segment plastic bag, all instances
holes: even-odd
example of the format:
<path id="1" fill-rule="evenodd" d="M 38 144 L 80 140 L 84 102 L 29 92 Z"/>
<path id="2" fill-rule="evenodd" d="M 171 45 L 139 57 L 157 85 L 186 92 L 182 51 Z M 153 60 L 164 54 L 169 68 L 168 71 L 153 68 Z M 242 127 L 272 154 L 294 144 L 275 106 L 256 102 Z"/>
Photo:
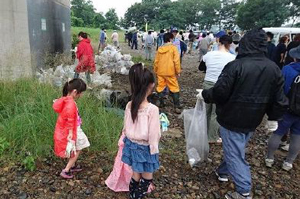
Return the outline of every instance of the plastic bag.
<path id="1" fill-rule="evenodd" d="M 186 142 L 186 151 L 191 167 L 195 166 L 198 163 L 207 159 L 208 154 L 209 150 L 209 147 L 207 135 L 207 128 L 206 109 L 205 102 L 202 100 L 197 100 L 197 102 L 195 108 L 193 109 L 184 110 L 183 112 L 184 122 L 184 126 Z"/>
<path id="2" fill-rule="evenodd" d="M 162 132 L 164 132 L 168 131 L 168 127 L 170 123 L 168 119 L 168 118 L 165 113 L 161 113 L 160 116 L 160 120 Z"/>
<path id="3" fill-rule="evenodd" d="M 75 141 L 71 140 L 69 140 L 66 147 L 66 157 L 69 158 L 70 158 L 72 153 L 74 153 L 75 156 L 76 154 L 76 152 Z"/>

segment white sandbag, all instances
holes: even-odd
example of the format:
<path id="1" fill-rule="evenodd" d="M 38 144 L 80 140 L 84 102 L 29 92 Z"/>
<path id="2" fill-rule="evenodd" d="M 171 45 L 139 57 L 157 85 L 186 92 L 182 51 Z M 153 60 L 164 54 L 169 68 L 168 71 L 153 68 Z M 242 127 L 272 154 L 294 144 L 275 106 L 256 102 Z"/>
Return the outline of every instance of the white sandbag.
<path id="1" fill-rule="evenodd" d="M 130 54 L 126 54 L 124 55 L 123 56 L 123 60 L 126 61 L 131 61 L 132 57 Z"/>
<path id="2" fill-rule="evenodd" d="M 57 66 L 54 72 L 54 76 L 57 77 L 63 77 L 65 72 L 62 65 L 58 65 L 60 66 Z"/>
<path id="3" fill-rule="evenodd" d="M 186 151 L 191 167 L 195 166 L 198 163 L 202 161 L 206 160 L 209 152 L 209 147 L 207 135 L 207 128 L 206 109 L 205 102 L 202 100 L 198 100 L 194 109 L 192 109 L 184 110 L 182 114 L 183 114 L 184 120 L 184 125 L 186 144 Z"/>
<path id="4" fill-rule="evenodd" d="M 126 69 L 126 67 L 122 67 L 120 73 L 120 74 L 125 75 L 129 75 L 129 70 Z"/>

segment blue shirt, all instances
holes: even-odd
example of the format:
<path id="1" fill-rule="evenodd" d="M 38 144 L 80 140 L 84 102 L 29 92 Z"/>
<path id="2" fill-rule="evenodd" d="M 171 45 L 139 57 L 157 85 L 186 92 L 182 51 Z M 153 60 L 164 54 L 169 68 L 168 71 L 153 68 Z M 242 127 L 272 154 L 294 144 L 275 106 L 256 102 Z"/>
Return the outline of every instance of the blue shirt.
<path id="1" fill-rule="evenodd" d="M 174 45 L 178 47 L 177 48 L 180 56 L 181 54 L 180 40 L 177 38 L 175 38 L 173 42 Z"/>
<path id="2" fill-rule="evenodd" d="M 287 95 L 291 88 L 293 82 L 297 75 L 298 76 L 300 73 L 300 62 L 294 62 L 296 63 L 292 63 L 283 67 L 282 72 L 285 80 L 284 89 L 284 93 Z"/>
<path id="3" fill-rule="evenodd" d="M 101 43 L 104 43 L 105 41 L 105 33 L 106 32 L 102 31 L 100 33 L 100 38 L 99 39 Z"/>

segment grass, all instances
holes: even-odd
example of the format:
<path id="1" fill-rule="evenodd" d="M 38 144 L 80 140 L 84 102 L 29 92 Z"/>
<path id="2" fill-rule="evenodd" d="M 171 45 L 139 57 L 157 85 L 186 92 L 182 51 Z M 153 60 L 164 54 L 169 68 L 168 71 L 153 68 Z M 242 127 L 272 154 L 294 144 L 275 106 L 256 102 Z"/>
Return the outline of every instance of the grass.
<path id="1" fill-rule="evenodd" d="M 35 159 L 38 158 L 53 156 L 53 134 L 56 121 L 57 115 L 52 108 L 52 100 L 61 97 L 61 91 L 56 89 L 49 85 L 39 83 L 35 80 L 24 79 L 13 82 L 0 82 L 0 157 L 12 159 L 26 159 L 29 155 Z M 122 126 L 122 122 L 123 118 L 111 112 L 106 112 L 100 101 L 95 98 L 91 93 L 86 92 L 77 102 L 79 110 L 83 120 L 82 128 L 87 135 L 91 143 L 90 151 L 116 150 L 116 146 Z"/>
<path id="2" fill-rule="evenodd" d="M 99 28 L 95 28 L 77 27 L 71 27 L 72 36 L 73 34 L 77 35 L 77 34 L 82 31 L 88 33 L 92 42 L 92 47 L 93 45 L 94 50 L 98 48 L 99 41 L 99 37 L 101 29 Z M 110 44 L 112 44 L 111 36 L 113 32 L 113 30 L 107 30 L 107 42 Z M 125 38 L 124 31 L 118 31 L 119 36 L 119 40 L 120 42 L 124 42 Z"/>
<path id="3" fill-rule="evenodd" d="M 152 67 L 153 65 L 153 61 L 149 61 L 144 58 L 144 57 L 140 55 L 141 56 L 134 56 L 132 57 L 132 61 L 135 63 L 143 63 L 146 65 L 144 66 Z"/>

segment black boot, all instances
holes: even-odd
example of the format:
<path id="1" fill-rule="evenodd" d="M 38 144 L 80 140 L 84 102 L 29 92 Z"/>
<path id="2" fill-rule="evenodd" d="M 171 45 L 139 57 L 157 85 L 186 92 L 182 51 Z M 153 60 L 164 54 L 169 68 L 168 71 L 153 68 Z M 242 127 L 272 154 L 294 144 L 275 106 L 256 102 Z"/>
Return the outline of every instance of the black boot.
<path id="1" fill-rule="evenodd" d="M 137 192 L 136 193 L 136 197 L 137 195 L 136 199 L 143 199 L 147 193 L 148 191 L 148 189 L 152 181 L 152 180 L 153 179 L 149 180 L 143 178 L 140 180 L 140 184 Z"/>
<path id="2" fill-rule="evenodd" d="M 159 103 L 159 108 L 164 108 L 165 106 L 164 100 L 164 96 L 163 92 L 159 92 L 161 93 L 158 93 Z"/>
<path id="3" fill-rule="evenodd" d="M 129 185 L 130 196 L 129 194 L 130 198 L 131 199 L 137 199 L 138 197 L 137 192 L 139 188 L 139 182 L 135 181 L 132 177 Z"/>
<path id="4" fill-rule="evenodd" d="M 172 95 L 174 105 L 175 111 L 176 114 L 180 114 L 181 112 L 182 106 L 181 108 L 180 101 L 180 97 L 179 92 L 175 93 L 171 93 L 171 97 Z"/>

